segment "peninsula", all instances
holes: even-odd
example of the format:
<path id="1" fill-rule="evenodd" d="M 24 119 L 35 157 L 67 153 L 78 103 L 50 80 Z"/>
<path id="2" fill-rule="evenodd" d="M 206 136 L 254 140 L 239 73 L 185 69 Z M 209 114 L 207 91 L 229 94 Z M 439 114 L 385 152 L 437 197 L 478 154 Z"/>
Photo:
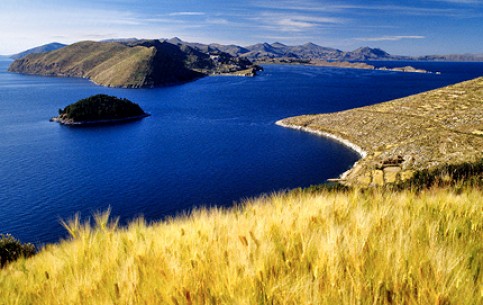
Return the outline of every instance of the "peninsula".
<path id="1" fill-rule="evenodd" d="M 149 116 L 149 115 L 142 110 L 140 106 L 128 100 L 102 94 L 98 94 L 85 99 L 80 100 L 68 106 L 63 109 L 59 109 L 59 116 L 52 118 L 51 121 L 58 122 L 65 125 L 71 125 L 78 126 L 82 125 L 109 124 L 137 120 Z"/>
<path id="2" fill-rule="evenodd" d="M 362 157 L 352 169 L 342 175 L 339 180 L 343 183 L 356 186 L 377 186 L 409 180 L 416 171 L 465 162 L 480 162 L 483 158 L 483 76 L 476 79 L 412 96 L 374 105 L 330 114 L 308 115 L 289 118 L 278 121 L 278 125 L 314 133 L 336 139 L 356 150 Z"/>
<path id="3" fill-rule="evenodd" d="M 34 54 L 33 53 L 15 60 L 9 67 L 9 71 L 28 74 L 63 77 L 77 77 L 89 79 L 99 85 L 110 87 L 135 88 L 152 87 L 188 82 L 209 75 L 227 75 L 254 76 L 260 68 L 247 59 L 220 52 L 203 53 L 187 45 L 176 45 L 166 41 L 154 40 L 137 40 L 132 42 L 104 42 L 82 41 L 50 52 Z"/>

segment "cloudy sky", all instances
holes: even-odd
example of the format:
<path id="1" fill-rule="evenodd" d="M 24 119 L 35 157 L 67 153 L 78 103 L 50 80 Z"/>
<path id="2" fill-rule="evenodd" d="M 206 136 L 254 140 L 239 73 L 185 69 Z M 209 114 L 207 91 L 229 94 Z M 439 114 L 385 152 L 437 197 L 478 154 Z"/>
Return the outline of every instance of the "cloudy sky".
<path id="1" fill-rule="evenodd" d="M 71 43 L 82 40 L 99 40 L 111 38 L 168 38 L 176 36 L 187 41 L 246 45 L 262 42 L 280 42 L 291 45 L 311 42 L 348 51 L 361 46 L 379 47 L 392 54 L 413 55 L 463 53 L 483 53 L 483 0 L 412 0 L 388 1 L 370 0 L 363 1 L 345 0 L 246 0 L 242 1 L 220 0 L 85 0 L 81 1 L 65 0 L 0 0 L 0 54 L 12 54 L 32 47 L 51 42 Z"/>

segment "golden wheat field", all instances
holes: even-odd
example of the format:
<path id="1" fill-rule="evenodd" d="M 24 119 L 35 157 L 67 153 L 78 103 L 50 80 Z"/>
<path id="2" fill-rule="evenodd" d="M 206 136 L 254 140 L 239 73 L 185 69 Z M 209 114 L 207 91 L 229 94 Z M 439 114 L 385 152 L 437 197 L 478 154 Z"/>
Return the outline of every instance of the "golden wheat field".
<path id="1" fill-rule="evenodd" d="M 74 218 L 67 226 L 72 238 L 55 245 L 49 245 L 32 258 L 19 260 L 0 270 L 0 304 L 374 304 L 483 304 L 483 191 L 474 188 L 460 191 L 437 189 L 420 192 L 361 191 L 312 193 L 303 191 L 272 195 L 248 201 L 235 208 L 200 210 L 191 214 L 148 225 L 141 219 L 124 228 L 117 227 L 106 213 L 96 216 L 97 227 L 86 226 Z"/>

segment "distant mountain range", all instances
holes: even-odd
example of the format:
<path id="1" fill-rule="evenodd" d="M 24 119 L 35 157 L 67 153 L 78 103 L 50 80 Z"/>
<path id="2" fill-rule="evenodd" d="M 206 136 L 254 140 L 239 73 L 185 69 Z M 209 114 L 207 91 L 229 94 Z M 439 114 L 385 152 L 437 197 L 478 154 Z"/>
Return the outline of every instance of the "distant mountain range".
<path id="1" fill-rule="evenodd" d="M 8 56 L 12 59 L 17 59 L 21 58 L 30 54 L 34 54 L 43 53 L 56 50 L 64 47 L 67 45 L 60 43 L 54 42 L 52 43 L 46 44 L 44 45 L 29 49 L 19 53 L 12 55 Z"/>
<path id="2" fill-rule="evenodd" d="M 366 61 L 387 60 L 400 61 L 405 60 L 409 61 L 413 60 L 436 61 L 483 61 L 483 54 L 438 55 L 416 56 L 410 56 L 392 55 L 379 48 L 361 47 L 352 51 L 344 51 L 337 49 L 322 46 L 312 43 L 308 43 L 301 45 L 290 46 L 277 42 L 271 44 L 267 43 L 261 43 L 244 47 L 235 45 L 205 44 L 185 42 L 177 37 L 165 40 L 166 41 L 178 45 L 187 45 L 202 52 L 224 52 L 234 56 L 241 56 L 255 62 L 265 62 L 274 59 L 286 59 L 306 61 L 314 60 L 335 61 Z"/>
<path id="3" fill-rule="evenodd" d="M 186 82 L 206 75 L 223 74 L 232 74 L 252 77 L 261 68 L 255 64 L 272 63 L 294 63 L 315 65 L 375 69 L 370 65 L 358 62 L 384 60 L 470 61 L 483 61 L 483 54 L 447 55 L 435 55 L 415 57 L 392 55 L 378 48 L 363 47 L 347 52 L 310 43 L 296 46 L 289 46 L 277 42 L 272 44 L 262 43 L 244 47 L 235 45 L 207 44 L 185 42 L 178 38 L 155 40 L 130 39 L 113 39 L 101 42 L 85 41 L 66 46 L 59 43 L 53 43 L 30 49 L 12 56 L 16 60 L 9 66 L 9 71 L 31 74 L 68 77 L 78 77 L 87 78 L 102 86 L 132 88 L 149 87 Z M 408 67 L 397 68 L 397 71 L 414 72 L 427 72 Z"/>
<path id="4" fill-rule="evenodd" d="M 313 43 L 307 43 L 303 45 L 290 46 L 277 42 L 271 44 L 267 43 L 260 43 L 244 47 L 236 45 L 206 44 L 186 42 L 176 37 L 169 39 L 162 39 L 159 41 L 165 41 L 175 45 L 184 46 L 188 46 L 200 52 L 209 54 L 219 52 L 226 53 L 232 56 L 240 57 L 245 57 L 251 61 L 266 62 L 275 59 L 286 59 L 304 61 L 316 60 L 333 61 L 360 61 L 383 60 L 391 60 L 398 61 L 405 60 L 410 61 L 414 60 L 429 61 L 483 61 L 483 53 L 479 54 L 460 54 L 438 55 L 412 56 L 392 55 L 378 48 L 362 47 L 352 51 L 344 51 L 332 48 L 320 46 Z M 9 57 L 16 60 L 29 54 L 43 53 L 59 49 L 67 46 L 60 43 L 51 43 L 45 45 L 30 49 Z M 115 42 L 127 45 L 135 45 L 141 43 L 145 40 L 133 38 L 125 39 L 112 39 L 102 41 L 104 42 Z"/>
<path id="5" fill-rule="evenodd" d="M 416 57 L 417 60 L 426 61 L 450 61 L 457 62 L 462 61 L 462 62 L 466 61 L 483 62 L 483 53 L 479 54 L 460 54 L 438 55 L 429 55 Z"/>
<path id="6" fill-rule="evenodd" d="M 176 37 L 165 41 L 178 45 L 187 45 L 203 52 L 224 52 L 234 56 L 241 56 L 253 61 L 259 61 L 263 62 L 272 59 L 276 59 L 285 58 L 289 59 L 310 60 L 341 61 L 356 61 L 379 60 L 391 60 L 395 57 L 379 49 L 372 49 L 367 47 L 358 49 L 350 52 L 346 52 L 332 48 L 324 47 L 311 43 L 307 43 L 303 45 L 290 46 L 277 42 L 272 44 L 266 43 L 261 43 L 244 47 L 235 45 L 205 44 L 185 42 Z"/>

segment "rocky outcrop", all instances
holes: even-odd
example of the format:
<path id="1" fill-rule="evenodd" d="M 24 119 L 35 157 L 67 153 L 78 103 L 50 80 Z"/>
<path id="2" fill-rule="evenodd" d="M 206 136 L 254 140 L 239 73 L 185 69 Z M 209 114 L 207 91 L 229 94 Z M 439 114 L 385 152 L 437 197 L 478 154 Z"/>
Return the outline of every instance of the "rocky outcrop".
<path id="1" fill-rule="evenodd" d="M 402 67 L 395 67 L 393 68 L 381 67 L 376 70 L 391 71 L 401 72 L 420 73 L 428 73 L 428 71 L 423 69 L 418 69 L 411 66 L 406 66 Z"/>

